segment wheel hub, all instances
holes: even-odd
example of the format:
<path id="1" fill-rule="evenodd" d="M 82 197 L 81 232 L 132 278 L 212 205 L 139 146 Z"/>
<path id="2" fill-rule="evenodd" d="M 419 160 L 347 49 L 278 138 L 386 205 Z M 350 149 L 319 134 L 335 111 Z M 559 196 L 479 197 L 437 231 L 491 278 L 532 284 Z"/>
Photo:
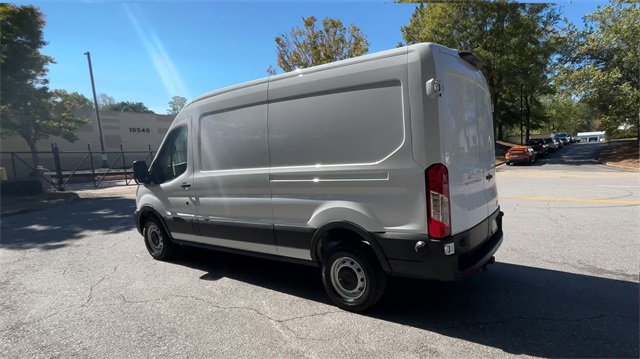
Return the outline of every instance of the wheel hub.
<path id="1" fill-rule="evenodd" d="M 151 249 L 154 253 L 158 253 L 162 251 L 163 247 L 163 236 L 161 231 L 159 227 L 155 225 L 151 225 L 148 230 L 147 241 Z"/>
<path id="2" fill-rule="evenodd" d="M 354 301 L 359 299 L 363 296 L 367 286 L 367 281 L 364 270 L 361 266 L 355 259 L 348 257 L 341 257 L 333 262 L 330 273 L 332 285 L 338 295 L 348 301 Z"/>
<path id="3" fill-rule="evenodd" d="M 343 267 L 338 271 L 338 279 L 341 286 L 347 290 L 354 290 L 358 283 L 358 279 L 356 274 L 351 268 Z"/>

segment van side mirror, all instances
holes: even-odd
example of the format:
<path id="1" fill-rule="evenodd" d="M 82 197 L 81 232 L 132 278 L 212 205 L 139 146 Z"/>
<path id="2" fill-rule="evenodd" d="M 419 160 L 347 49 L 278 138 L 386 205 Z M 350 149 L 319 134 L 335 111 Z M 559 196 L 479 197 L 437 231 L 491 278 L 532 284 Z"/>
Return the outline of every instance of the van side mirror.
<path id="1" fill-rule="evenodd" d="M 151 183 L 151 177 L 149 172 L 148 167 L 145 161 L 134 161 L 133 166 L 133 176 L 135 180 L 139 183 L 142 183 L 147 184 Z"/>

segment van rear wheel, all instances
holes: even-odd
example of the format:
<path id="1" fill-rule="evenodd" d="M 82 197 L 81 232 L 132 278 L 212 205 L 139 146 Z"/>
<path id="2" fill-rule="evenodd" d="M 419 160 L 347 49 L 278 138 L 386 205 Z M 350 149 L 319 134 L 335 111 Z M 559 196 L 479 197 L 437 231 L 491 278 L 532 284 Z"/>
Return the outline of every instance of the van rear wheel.
<path id="1" fill-rule="evenodd" d="M 146 221 L 145 224 L 143 234 L 146 248 L 153 258 L 159 260 L 168 260 L 174 257 L 178 249 L 176 244 L 171 239 L 161 225 L 156 219 L 152 218 Z"/>
<path id="2" fill-rule="evenodd" d="M 386 275 L 373 255 L 363 248 L 342 245 L 338 245 L 327 253 L 322 263 L 322 281 L 325 289 L 330 298 L 342 309 L 357 312 L 366 310 L 377 303 L 382 296 L 386 287 Z"/>

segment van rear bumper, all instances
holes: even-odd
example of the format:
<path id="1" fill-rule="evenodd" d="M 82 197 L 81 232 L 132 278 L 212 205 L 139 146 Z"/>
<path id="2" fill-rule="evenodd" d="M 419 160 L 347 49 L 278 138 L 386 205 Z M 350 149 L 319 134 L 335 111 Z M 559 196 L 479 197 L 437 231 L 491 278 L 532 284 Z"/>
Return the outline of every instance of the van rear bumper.
<path id="1" fill-rule="evenodd" d="M 503 213 L 499 210 L 473 228 L 443 240 L 432 239 L 425 235 L 385 232 L 387 233 L 373 233 L 385 256 L 390 266 L 390 275 L 445 281 L 455 281 L 463 279 L 472 275 L 490 261 L 502 243 L 503 239 L 502 222 Z M 455 253 L 451 255 L 445 255 L 445 245 L 454 243 Z M 416 244 L 421 241 L 426 244 L 420 252 L 416 251 Z M 495 220 L 498 229 L 491 235 L 491 223 Z"/>

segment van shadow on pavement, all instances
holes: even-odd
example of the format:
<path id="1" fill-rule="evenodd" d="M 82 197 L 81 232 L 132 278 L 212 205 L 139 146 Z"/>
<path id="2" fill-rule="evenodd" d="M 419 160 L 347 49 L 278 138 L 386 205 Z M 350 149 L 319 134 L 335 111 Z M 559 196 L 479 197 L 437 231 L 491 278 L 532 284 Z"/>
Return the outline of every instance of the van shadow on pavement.
<path id="1" fill-rule="evenodd" d="M 465 281 L 453 283 L 441 283 L 407 279 L 393 278 L 381 302 L 364 315 L 501 349 L 508 353 L 547 357 L 638 357 L 639 316 L 638 283 L 596 277 L 505 263 L 495 263 L 488 272 L 479 274 Z M 318 268 L 304 266 L 195 248 L 182 248 L 179 257 L 172 263 L 208 272 L 200 278 L 214 281 L 224 277 L 326 304 L 332 304 L 323 289 Z"/>
<path id="2" fill-rule="evenodd" d="M 133 213 L 135 209 L 135 203 L 134 199 L 116 198 L 103 198 L 101 199 L 78 199 L 71 205 L 58 205 L 47 210 L 34 212 L 2 219 L 0 226 L 0 248 L 15 250 L 37 248 L 47 250 L 65 247 L 74 241 L 85 238 L 88 231 L 95 231 L 106 234 L 128 231 L 134 228 Z"/>

